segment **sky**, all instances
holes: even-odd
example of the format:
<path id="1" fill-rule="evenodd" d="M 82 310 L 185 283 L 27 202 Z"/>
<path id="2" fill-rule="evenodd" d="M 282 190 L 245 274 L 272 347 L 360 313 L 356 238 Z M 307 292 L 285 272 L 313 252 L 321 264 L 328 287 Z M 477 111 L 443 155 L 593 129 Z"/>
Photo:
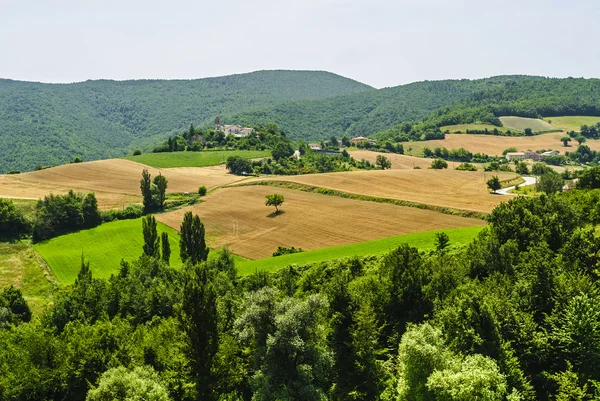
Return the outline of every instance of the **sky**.
<path id="1" fill-rule="evenodd" d="M 46 82 L 77 82 L 92 79 L 190 79 L 276 69 L 307 70 L 326 70 L 380 88 L 426 80 L 478 78 L 507 74 L 521 74 L 557 77 L 600 77 L 600 52 L 597 22 L 600 16 L 600 2 L 596 0 L 329 0 L 218 0 L 210 2 L 205 0 L 0 0 L 0 78 Z"/>

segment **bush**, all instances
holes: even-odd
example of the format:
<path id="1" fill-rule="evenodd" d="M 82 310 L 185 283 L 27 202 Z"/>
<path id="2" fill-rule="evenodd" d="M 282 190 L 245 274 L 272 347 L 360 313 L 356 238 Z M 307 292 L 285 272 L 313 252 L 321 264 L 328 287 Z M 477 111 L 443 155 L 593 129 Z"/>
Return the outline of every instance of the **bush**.
<path id="1" fill-rule="evenodd" d="M 106 211 L 101 213 L 102 222 L 110 222 L 116 220 L 135 219 L 143 216 L 143 207 L 139 205 L 129 205 L 122 210 L 112 210 Z"/>
<path id="2" fill-rule="evenodd" d="M 142 154 L 141 150 L 137 149 L 135 151 L 134 149 L 133 156 L 138 156 Z"/>
<path id="3" fill-rule="evenodd" d="M 83 161 L 84 160 L 80 157 L 78 156 L 74 158 L 71 163 L 82 163 Z"/>
<path id="4" fill-rule="evenodd" d="M 19 210 L 15 207 L 12 201 L 0 198 L 0 237 L 9 238 L 19 237 L 20 236 L 27 233 L 30 229 L 30 225 Z"/>
<path id="5" fill-rule="evenodd" d="M 435 159 L 431 164 L 431 168 L 434 169 L 447 169 L 448 167 L 448 163 L 441 159 Z"/>
<path id="6" fill-rule="evenodd" d="M 205 196 L 207 194 L 207 190 L 206 186 L 200 186 L 198 189 L 198 194 L 201 196 Z"/>
<path id="7" fill-rule="evenodd" d="M 305 251 L 301 248 L 290 247 L 286 247 L 278 246 L 277 250 L 271 255 L 274 257 L 289 254 L 299 253 Z"/>

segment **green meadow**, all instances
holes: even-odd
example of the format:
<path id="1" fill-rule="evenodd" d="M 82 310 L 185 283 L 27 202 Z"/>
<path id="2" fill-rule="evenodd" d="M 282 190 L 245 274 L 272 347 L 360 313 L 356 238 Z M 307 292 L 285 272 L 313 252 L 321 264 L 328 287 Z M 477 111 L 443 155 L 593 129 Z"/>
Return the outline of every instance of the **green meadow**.
<path id="1" fill-rule="evenodd" d="M 80 269 L 82 255 L 90 264 L 94 277 L 101 278 L 108 278 L 119 270 L 121 258 L 131 262 L 142 255 L 143 240 L 141 219 L 124 220 L 106 223 L 94 228 L 64 235 L 34 245 L 34 249 L 46 262 L 52 271 L 57 281 L 63 284 L 70 284 L 74 282 Z M 178 268 L 182 266 L 179 254 L 179 235 L 176 231 L 161 223 L 157 223 L 158 233 L 168 232 L 171 249 L 171 266 Z"/>
<path id="2" fill-rule="evenodd" d="M 594 125 L 600 122 L 600 117 L 592 116 L 561 116 L 557 117 L 550 117 L 543 119 L 551 123 L 553 125 L 562 129 L 566 131 L 580 131 L 580 127 L 583 125 L 587 125 L 589 126 Z"/>
<path id="3" fill-rule="evenodd" d="M 487 130 L 492 131 L 495 129 L 503 133 L 509 130 L 505 127 L 499 127 L 489 124 L 456 124 L 458 125 L 443 126 L 440 128 L 442 132 L 448 131 L 451 133 L 466 133 L 467 130 L 482 130 L 489 129 Z"/>
<path id="4" fill-rule="evenodd" d="M 390 251 L 402 244 L 406 243 L 421 250 L 429 250 L 434 248 L 436 233 L 445 232 L 450 237 L 450 246 L 460 246 L 471 242 L 484 227 L 480 226 L 460 228 L 422 232 L 363 242 L 333 247 L 262 259 L 241 261 L 236 264 L 239 275 L 248 275 L 258 271 L 264 271 L 271 272 L 293 264 L 301 265 L 329 260 L 359 256 L 380 255 Z"/>
<path id="5" fill-rule="evenodd" d="M 149 153 L 136 156 L 128 156 L 125 159 L 144 164 L 156 168 L 196 167 L 203 167 L 217 165 L 225 163 L 228 157 L 233 156 L 240 156 L 246 158 L 253 158 L 268 157 L 271 155 L 270 151 L 240 150 L 226 151 L 176 152 Z"/>

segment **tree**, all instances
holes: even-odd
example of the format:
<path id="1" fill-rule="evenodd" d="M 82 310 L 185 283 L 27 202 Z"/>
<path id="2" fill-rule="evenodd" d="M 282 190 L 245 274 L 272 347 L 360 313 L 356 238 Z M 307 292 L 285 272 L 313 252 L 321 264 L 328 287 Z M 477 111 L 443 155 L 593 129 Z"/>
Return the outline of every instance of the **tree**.
<path id="1" fill-rule="evenodd" d="M 573 139 L 569 136 L 563 136 L 560 140 L 563 144 L 563 146 L 567 147 L 569 142 L 573 141 L 571 140 Z"/>
<path id="2" fill-rule="evenodd" d="M 226 168 L 233 174 L 237 175 L 241 175 L 248 174 L 252 172 L 252 164 L 249 160 L 245 159 L 240 156 L 229 156 L 226 162 Z"/>
<path id="3" fill-rule="evenodd" d="M 171 248 L 170 249 L 169 237 L 167 232 L 162 232 L 161 235 L 161 248 L 162 260 L 167 264 L 171 263 L 170 262 Z"/>
<path id="4" fill-rule="evenodd" d="M 329 145 L 336 148 L 339 148 L 339 142 L 335 136 L 331 136 L 329 141 Z"/>
<path id="5" fill-rule="evenodd" d="M 189 261 L 192 264 L 196 264 L 207 260 L 209 251 L 205 241 L 205 230 L 198 215 L 192 215 L 191 210 L 185 213 L 184 218 L 180 227 L 180 255 L 183 262 Z"/>
<path id="6" fill-rule="evenodd" d="M 142 227 L 144 240 L 143 251 L 145 255 L 157 258 L 159 255 L 159 238 L 157 232 L 157 224 L 155 219 L 153 215 L 149 215 L 142 219 Z"/>
<path id="7" fill-rule="evenodd" d="M 587 139 L 582 135 L 577 135 L 575 138 L 579 145 L 583 144 Z"/>
<path id="8" fill-rule="evenodd" d="M 378 155 L 376 158 L 376 165 L 382 169 L 383 170 L 390 168 L 391 168 L 391 161 L 386 157 L 382 155 Z"/>
<path id="9" fill-rule="evenodd" d="M 351 142 L 349 138 L 345 135 L 342 138 L 341 142 L 343 146 L 348 147 L 350 147 L 351 146 Z"/>
<path id="10" fill-rule="evenodd" d="M 211 373 L 214 358 L 218 350 L 218 330 L 217 299 L 213 284 L 208 277 L 208 268 L 204 265 L 189 265 L 185 268 L 184 276 L 183 296 L 181 310 L 179 317 L 182 329 L 186 332 L 187 342 L 186 352 L 188 355 L 191 371 L 196 383 L 197 400 L 211 400 L 215 397 L 212 391 L 213 385 L 213 377 Z"/>
<path id="11" fill-rule="evenodd" d="M 577 189 L 593 189 L 600 188 L 600 166 L 596 166 L 591 168 L 587 169 L 582 173 L 578 182 L 577 183 Z"/>
<path id="12" fill-rule="evenodd" d="M 168 184 L 168 182 L 167 178 L 163 176 L 159 173 L 159 175 L 154 178 L 153 182 L 156 186 L 158 190 L 158 196 L 157 203 L 156 207 L 161 210 L 164 209 L 165 195 Z"/>
<path id="13" fill-rule="evenodd" d="M 266 198 L 265 205 L 268 206 L 274 206 L 276 209 L 276 214 L 280 212 L 279 211 L 278 207 L 284 202 L 284 196 L 280 194 L 269 194 L 264 198 Z"/>
<path id="14" fill-rule="evenodd" d="M 289 140 L 280 140 L 274 147 L 272 150 L 272 155 L 275 160 L 279 162 L 282 159 L 290 157 L 294 154 L 294 148 Z"/>
<path id="15" fill-rule="evenodd" d="M 21 212 L 21 211 L 17 209 L 11 200 L 0 198 L 0 238 L 4 237 L 8 238 L 17 237 L 26 233 L 29 229 L 29 224 Z"/>
<path id="16" fill-rule="evenodd" d="M 525 136 L 533 136 L 533 132 L 531 128 L 525 128 L 524 131 Z"/>
<path id="17" fill-rule="evenodd" d="M 142 178 L 140 182 L 140 187 L 143 199 L 144 213 L 151 213 L 154 209 L 154 205 L 151 187 L 151 176 L 147 169 L 144 169 L 142 173 Z"/>
<path id="18" fill-rule="evenodd" d="M 448 166 L 447 162 L 442 159 L 438 158 L 434 160 L 433 160 L 431 164 L 431 169 L 447 169 L 448 167 Z"/>
<path id="19" fill-rule="evenodd" d="M 444 232 L 439 232 L 441 233 L 436 233 L 436 237 L 435 241 L 436 249 L 439 251 L 441 251 L 448 247 L 450 242 L 449 236 Z"/>
<path id="20" fill-rule="evenodd" d="M 549 167 L 542 163 L 536 163 L 532 166 L 531 170 L 531 174 L 534 175 L 539 176 L 541 175 L 545 172 L 552 169 L 549 168 Z"/>
<path id="21" fill-rule="evenodd" d="M 564 181 L 560 174 L 550 169 L 541 175 L 536 184 L 536 190 L 542 192 L 549 194 L 555 193 L 561 191 L 564 184 Z"/>
<path id="22" fill-rule="evenodd" d="M 487 181 L 487 185 L 489 189 L 493 191 L 494 193 L 502 187 L 499 179 L 498 176 L 494 176 L 489 180 Z"/>
<path id="23" fill-rule="evenodd" d="M 169 392 L 158 375 L 151 366 L 136 367 L 131 371 L 122 366 L 119 367 L 110 369 L 103 373 L 98 383 L 97 387 L 91 388 L 87 395 L 86 401 L 135 401 L 139 400 L 156 401 L 170 401 Z"/>
<path id="24" fill-rule="evenodd" d="M 203 185 L 198 188 L 198 194 L 201 196 L 205 196 L 207 192 L 207 190 L 206 186 Z"/>
<path id="25" fill-rule="evenodd" d="M 521 161 L 516 165 L 515 172 L 521 175 L 527 175 L 529 174 L 529 170 L 527 165 L 525 162 Z"/>
<path id="26" fill-rule="evenodd" d="M 94 193 L 88 193 L 83 200 L 82 205 L 82 211 L 84 223 L 85 227 L 94 227 L 100 224 L 102 219 L 99 211 L 98 210 L 98 203 Z"/>

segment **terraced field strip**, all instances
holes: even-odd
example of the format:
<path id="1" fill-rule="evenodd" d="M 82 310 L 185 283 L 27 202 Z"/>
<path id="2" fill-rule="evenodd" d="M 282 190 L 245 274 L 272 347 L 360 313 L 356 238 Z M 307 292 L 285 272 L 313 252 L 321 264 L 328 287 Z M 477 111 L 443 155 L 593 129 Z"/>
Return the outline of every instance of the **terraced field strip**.
<path id="1" fill-rule="evenodd" d="M 505 116 L 498 119 L 503 123 L 503 127 L 513 130 L 523 131 L 527 128 L 531 128 L 533 132 L 538 132 L 555 131 L 561 129 L 541 119 L 519 117 L 513 116 Z"/>
<path id="2" fill-rule="evenodd" d="M 244 184 L 262 181 L 281 181 L 338 191 L 350 194 L 379 198 L 392 199 L 442 208 L 481 213 L 489 213 L 501 200 L 489 193 L 486 182 L 492 175 L 496 175 L 502 180 L 515 177 L 515 173 L 490 173 L 482 171 L 473 172 L 469 171 L 418 169 L 408 169 L 406 170 L 377 170 L 305 175 L 262 178 L 255 178 L 244 182 Z"/>
<path id="3" fill-rule="evenodd" d="M 365 150 L 352 150 L 348 153 L 357 160 L 366 160 L 373 164 L 375 164 L 377 156 L 382 155 L 388 158 L 392 164 L 391 169 L 395 170 L 398 169 L 412 169 L 417 168 L 426 169 L 430 167 L 432 160 L 420 157 L 390 153 L 376 152 Z M 406 147 L 404 152 L 407 152 Z"/>
<path id="4" fill-rule="evenodd" d="M 228 157 L 233 156 L 238 156 L 249 159 L 267 157 L 271 155 L 271 151 L 239 150 L 232 150 L 230 151 L 212 151 L 190 152 L 172 152 L 150 153 L 134 156 L 125 157 L 125 159 L 157 168 L 195 167 L 200 167 L 213 166 L 225 163 Z"/>
<path id="5" fill-rule="evenodd" d="M 495 130 L 495 129 L 503 133 L 509 129 L 506 127 L 499 127 L 489 124 L 456 124 L 458 125 L 443 126 L 440 128 L 442 132 L 448 131 L 451 133 L 465 133 L 469 130 L 484 130 L 486 129 L 491 132 Z"/>
<path id="6" fill-rule="evenodd" d="M 450 236 L 450 246 L 460 246 L 470 243 L 484 227 L 479 225 L 474 227 L 458 228 L 431 231 L 408 234 L 387 238 L 309 251 L 293 254 L 256 260 L 248 260 L 237 263 L 238 273 L 243 276 L 260 271 L 272 272 L 291 265 L 302 265 L 336 259 L 348 258 L 358 256 L 380 255 L 390 251 L 405 243 L 422 250 L 429 250 L 435 247 L 436 233 L 444 232 Z"/>
<path id="7" fill-rule="evenodd" d="M 444 147 L 450 150 L 455 149 L 464 148 L 474 153 L 484 153 L 490 155 L 502 155 L 503 151 L 510 147 L 514 147 L 519 151 L 531 150 L 533 151 L 545 149 L 559 151 L 562 155 L 566 151 L 576 151 L 577 144 L 565 148 L 560 140 L 565 134 L 559 131 L 558 133 L 549 133 L 532 136 L 512 137 L 487 135 L 473 134 L 469 135 L 459 134 L 449 134 L 442 140 L 419 141 L 407 142 L 403 144 L 406 150 L 409 146 L 413 149 L 411 154 L 422 155 L 425 147 L 432 149 L 438 147 L 442 148 Z M 600 140 L 589 140 L 584 144 L 593 150 L 600 151 Z"/>
<path id="8" fill-rule="evenodd" d="M 64 194 L 70 189 L 80 192 L 95 192 L 100 208 L 105 209 L 121 208 L 132 203 L 141 203 L 140 184 L 142 170 L 147 168 L 153 177 L 161 173 L 167 177 L 168 181 L 167 193 L 197 192 L 199 186 L 204 185 L 210 190 L 223 185 L 241 180 L 244 178 L 229 174 L 224 166 L 217 166 L 197 168 L 156 169 L 142 164 L 120 159 L 107 160 L 64 165 L 39 171 L 14 175 L 0 175 L 0 197 L 31 199 L 39 199 L 51 193 L 58 194 Z"/>
<path id="9" fill-rule="evenodd" d="M 311 250 L 383 238 L 422 231 L 439 230 L 458 227 L 481 226 L 486 224 L 483 220 L 439 213 L 434 211 L 388 204 L 356 200 L 296 190 L 259 185 L 222 188 L 205 197 L 202 204 L 155 216 L 158 220 L 178 230 L 185 211 L 189 210 L 199 215 L 206 228 L 208 245 L 217 249 L 227 245 L 233 253 L 249 259 L 257 259 L 271 256 L 278 246 L 295 247 Z M 285 200 L 280 214 L 274 214 L 275 208 L 265 206 L 265 196 L 274 192 L 284 194 Z"/>
<path id="10" fill-rule="evenodd" d="M 594 116 L 561 116 L 557 117 L 550 117 L 543 119 L 555 126 L 566 131 L 575 131 L 579 132 L 582 125 L 586 125 L 590 126 L 595 125 L 600 122 L 600 117 Z"/>

